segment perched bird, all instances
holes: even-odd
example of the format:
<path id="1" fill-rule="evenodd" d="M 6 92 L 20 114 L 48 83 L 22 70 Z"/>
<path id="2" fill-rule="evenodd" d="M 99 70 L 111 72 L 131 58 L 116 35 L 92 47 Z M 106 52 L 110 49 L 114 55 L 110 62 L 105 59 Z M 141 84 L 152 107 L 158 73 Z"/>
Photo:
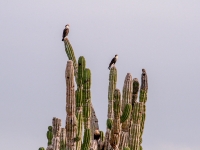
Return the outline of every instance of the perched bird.
<path id="1" fill-rule="evenodd" d="M 111 66 L 115 64 L 118 58 L 118 57 L 117 53 L 115 56 L 111 61 L 108 68 L 110 71 L 110 68 L 113 67 Z"/>
<path id="2" fill-rule="evenodd" d="M 99 130 L 95 130 L 94 133 L 94 140 L 98 141 L 100 138 L 100 134 Z"/>
<path id="3" fill-rule="evenodd" d="M 67 37 L 69 32 L 69 25 L 68 23 L 65 27 L 65 29 L 63 31 L 62 41 L 64 41 L 65 37 Z"/>

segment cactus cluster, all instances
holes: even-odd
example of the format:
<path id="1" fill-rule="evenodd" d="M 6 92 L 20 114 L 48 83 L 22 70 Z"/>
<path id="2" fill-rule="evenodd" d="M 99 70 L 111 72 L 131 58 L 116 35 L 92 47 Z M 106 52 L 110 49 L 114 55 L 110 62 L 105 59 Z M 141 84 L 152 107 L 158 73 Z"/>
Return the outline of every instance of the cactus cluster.
<path id="1" fill-rule="evenodd" d="M 84 57 L 80 56 L 77 63 L 73 49 L 67 37 L 64 42 L 67 55 L 69 59 L 67 62 L 65 75 L 66 79 L 66 119 L 65 128 L 61 128 L 61 120 L 54 117 L 52 121 L 52 126 L 48 126 L 47 136 L 48 142 L 46 150 L 142 150 L 142 135 L 144 131 L 144 127 L 146 116 L 146 108 L 148 85 L 146 70 L 142 69 L 141 82 L 141 86 L 140 86 L 137 78 L 132 79 L 132 75 L 128 72 L 125 78 L 122 93 L 117 87 L 117 70 L 115 66 L 110 69 L 108 89 L 108 110 L 106 123 L 107 127 L 105 134 L 105 136 L 103 131 L 96 132 L 100 134 L 94 138 L 95 130 L 99 130 L 98 121 L 92 104 L 91 95 L 91 72 L 89 68 L 86 68 L 86 61 Z M 44 150 L 44 148 L 40 146 L 39 150 Z M 99 140 L 95 138 L 99 136 Z M 139 99 L 137 101 L 139 92 Z"/>

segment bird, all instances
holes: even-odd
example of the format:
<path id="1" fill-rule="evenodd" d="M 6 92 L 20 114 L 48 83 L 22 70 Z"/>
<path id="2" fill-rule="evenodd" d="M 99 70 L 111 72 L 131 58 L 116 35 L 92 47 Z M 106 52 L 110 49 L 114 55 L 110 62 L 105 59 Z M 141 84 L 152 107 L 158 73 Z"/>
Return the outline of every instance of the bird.
<path id="1" fill-rule="evenodd" d="M 111 66 L 115 64 L 118 58 L 118 57 L 117 53 L 115 56 L 111 61 L 108 68 L 110 71 L 110 68 L 113 67 Z"/>
<path id="2" fill-rule="evenodd" d="M 95 130 L 94 133 L 94 140 L 98 141 L 100 138 L 100 134 L 99 130 Z"/>
<path id="3" fill-rule="evenodd" d="M 64 41 L 64 39 L 68 36 L 69 32 L 69 25 L 68 23 L 65 27 L 65 29 L 63 31 L 62 41 Z"/>

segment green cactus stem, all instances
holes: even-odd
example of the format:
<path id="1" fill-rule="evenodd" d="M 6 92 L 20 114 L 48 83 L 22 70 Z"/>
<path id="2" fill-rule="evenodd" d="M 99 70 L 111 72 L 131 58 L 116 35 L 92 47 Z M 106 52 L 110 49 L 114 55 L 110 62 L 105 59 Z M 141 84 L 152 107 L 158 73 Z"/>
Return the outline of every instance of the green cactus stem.
<path id="1" fill-rule="evenodd" d="M 132 109 L 132 105 L 130 104 L 126 104 L 122 115 L 120 118 L 120 122 L 122 123 L 126 121 L 130 116 L 131 111 Z"/>
<path id="2" fill-rule="evenodd" d="M 90 125 L 91 113 L 91 93 L 90 89 L 91 85 L 91 74 L 90 69 L 86 68 L 85 68 L 83 76 L 83 112 L 84 128 L 86 129 L 90 129 Z"/>
<path id="3" fill-rule="evenodd" d="M 116 88 L 117 78 L 117 70 L 115 66 L 114 66 L 110 69 L 109 80 L 108 95 L 108 113 L 107 117 L 111 119 L 113 119 L 113 106 L 114 92 Z"/>
<path id="4" fill-rule="evenodd" d="M 81 150 L 89 150 L 90 144 L 90 137 L 91 139 L 90 134 L 90 129 L 85 129 L 83 141 L 83 143 L 81 147 Z"/>
<path id="5" fill-rule="evenodd" d="M 140 125 L 140 147 L 142 143 L 142 136 L 144 131 L 144 127 L 146 116 L 146 105 L 147 99 L 148 83 L 147 74 L 145 69 L 142 69 L 141 80 L 141 86 L 139 100 L 142 104 L 143 102 L 143 108 L 142 117 Z"/>
<path id="6" fill-rule="evenodd" d="M 48 141 L 48 145 L 47 143 L 48 146 L 52 144 L 53 135 L 52 130 L 52 126 L 50 126 L 49 125 L 48 130 L 46 134 Z"/>
<path id="7" fill-rule="evenodd" d="M 135 102 L 137 101 L 139 88 L 139 82 L 137 78 L 134 78 L 133 81 L 133 86 L 132 99 L 132 109 L 133 107 Z"/>
<path id="8" fill-rule="evenodd" d="M 73 49 L 68 39 L 66 37 L 65 43 L 64 41 L 65 49 L 66 53 L 68 57 L 68 59 L 73 61 L 74 70 L 74 74 L 76 78 L 76 82 L 77 80 L 78 76 L 77 78 L 78 74 L 77 76 L 78 70 L 78 66 L 74 53 Z"/>
<path id="9" fill-rule="evenodd" d="M 141 132 L 140 131 L 141 125 L 140 125 L 142 117 L 143 107 L 143 103 L 137 102 L 136 102 L 133 109 L 132 123 L 133 123 L 131 127 L 131 131 L 129 141 L 129 146 L 131 150 L 139 150 L 140 146 L 140 139 L 141 135 L 140 137 Z"/>
<path id="10" fill-rule="evenodd" d="M 45 148 L 44 147 L 40 147 L 39 150 L 45 150 Z"/>
<path id="11" fill-rule="evenodd" d="M 107 128 L 111 130 L 113 122 L 113 120 L 111 119 L 107 119 Z"/>
<path id="12" fill-rule="evenodd" d="M 126 147 L 122 150 L 130 150 L 130 148 L 128 147 Z"/>
<path id="13" fill-rule="evenodd" d="M 121 105 L 121 96 L 120 91 L 119 89 L 115 89 L 114 94 L 114 113 L 113 126 L 111 130 L 111 134 L 110 145 L 111 145 L 113 149 L 118 149 L 119 142 L 121 129 L 120 121 Z"/>

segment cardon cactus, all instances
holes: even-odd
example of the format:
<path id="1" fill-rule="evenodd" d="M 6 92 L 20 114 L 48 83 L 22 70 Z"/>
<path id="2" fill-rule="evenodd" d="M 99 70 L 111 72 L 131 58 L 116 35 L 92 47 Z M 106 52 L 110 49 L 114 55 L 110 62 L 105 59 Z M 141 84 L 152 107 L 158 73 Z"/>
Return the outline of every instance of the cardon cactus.
<path id="1" fill-rule="evenodd" d="M 44 147 L 40 147 L 39 150 L 45 150 L 45 148 Z"/>
<path id="2" fill-rule="evenodd" d="M 99 131 L 98 120 L 96 116 L 95 111 L 92 105 L 91 96 L 91 73 L 90 69 L 86 68 L 86 62 L 84 57 L 80 56 L 77 62 L 73 49 L 68 39 L 64 41 L 66 51 L 68 58 L 65 75 L 66 79 L 66 121 L 65 128 L 61 128 L 61 120 L 57 118 L 53 117 L 52 125 L 47 132 L 48 146 L 46 150 L 116 150 L 142 150 L 142 135 L 144 131 L 144 126 L 146 115 L 146 108 L 148 85 L 146 69 L 142 69 L 141 82 L 141 87 L 139 87 L 139 83 L 137 78 L 132 79 L 132 75 L 128 72 L 125 78 L 122 92 L 116 88 L 117 82 L 117 70 L 115 66 L 111 67 L 109 75 L 108 94 L 108 99 L 107 127 L 104 137 L 103 131 L 100 131 L 100 136 L 93 131 Z M 45 150 L 42 147 L 38 150 Z M 82 133 L 84 128 L 84 134 Z M 139 96 L 139 101 L 137 100 Z"/>
<path id="3" fill-rule="evenodd" d="M 52 144 L 53 135 L 52 130 L 52 126 L 50 126 L 49 125 L 48 130 L 46 135 L 48 140 L 48 145 L 47 143 L 48 146 Z"/>

